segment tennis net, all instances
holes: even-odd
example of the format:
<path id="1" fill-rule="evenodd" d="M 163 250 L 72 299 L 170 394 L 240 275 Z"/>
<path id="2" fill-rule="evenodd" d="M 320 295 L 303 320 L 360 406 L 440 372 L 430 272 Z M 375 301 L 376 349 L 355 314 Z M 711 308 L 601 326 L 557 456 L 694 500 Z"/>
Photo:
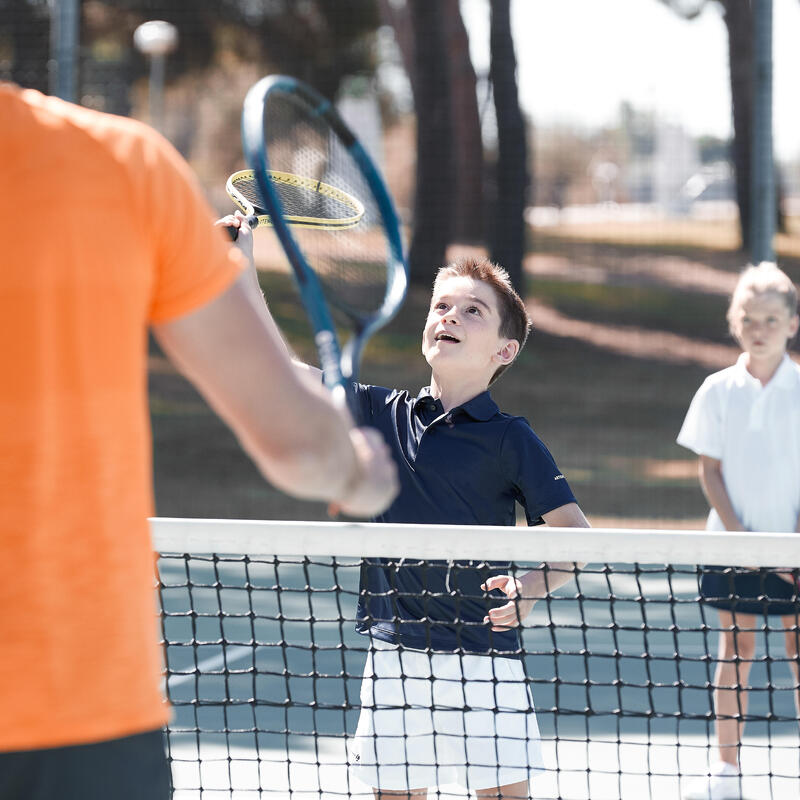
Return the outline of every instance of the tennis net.
<path id="1" fill-rule="evenodd" d="M 395 791 L 421 780 L 413 768 L 432 759 L 416 746 L 435 728 L 432 769 L 438 780 L 429 797 L 468 797 L 470 789 L 488 787 L 486 769 L 496 769 L 498 786 L 530 774 L 532 798 L 676 798 L 710 771 L 718 757 L 715 720 L 747 723 L 738 749 L 741 796 L 761 799 L 800 796 L 800 747 L 797 696 L 800 535 L 728 532 L 475 527 L 156 519 L 151 521 L 159 568 L 167 693 L 175 711 L 167 734 L 176 800 L 373 797 L 371 784 Z M 463 665 L 488 627 L 467 612 L 468 602 L 499 605 L 462 576 L 524 573 L 537 568 L 545 585 L 511 652 L 505 640 L 487 675 L 449 674 L 436 644 L 444 608 L 456 608 L 448 630 L 466 644 L 455 656 Z M 399 687 L 401 724 L 377 719 L 394 701 L 379 693 L 380 677 L 364 681 L 372 689 L 361 694 L 365 661 L 397 655 L 376 638 L 355 631 L 359 600 L 374 630 L 402 624 L 407 608 L 424 610 L 410 635 L 428 635 L 429 648 L 415 646 L 401 652 L 393 686 Z M 538 757 L 528 744 L 514 752 L 516 729 L 505 727 L 509 720 L 523 718 L 525 732 L 536 733 L 531 709 L 519 711 L 500 691 L 506 680 L 496 669 L 521 662 L 541 734 L 544 771 L 534 771 Z M 717 649 L 725 623 L 717 608 L 699 598 L 701 576 L 714 573 L 718 596 L 729 605 L 737 652 L 729 656 Z M 462 688 L 463 714 L 438 692 L 441 683 Z M 740 573 L 752 581 L 749 605 L 734 591 L 734 580 Z M 356 732 L 362 704 L 374 709 L 373 726 Z M 726 713 L 714 714 L 714 686 L 724 691 Z M 404 657 L 421 653 L 430 671 L 422 673 Z M 491 703 L 469 693 L 480 684 L 489 685 Z M 738 675 L 734 683 L 716 673 L 720 663 Z M 368 578 L 375 570 L 386 579 L 382 592 Z M 766 613 L 779 594 L 783 598 L 780 616 Z M 390 605 L 369 606 L 369 593 Z M 755 631 L 755 651 L 747 648 L 748 632 Z M 473 737 L 473 749 L 463 743 L 459 731 Z M 418 592 L 409 591 L 408 574 L 418 582 Z M 514 771 L 527 757 L 529 772 Z M 385 620 L 374 609 L 391 608 Z M 381 741 L 392 745 L 378 757 Z"/>

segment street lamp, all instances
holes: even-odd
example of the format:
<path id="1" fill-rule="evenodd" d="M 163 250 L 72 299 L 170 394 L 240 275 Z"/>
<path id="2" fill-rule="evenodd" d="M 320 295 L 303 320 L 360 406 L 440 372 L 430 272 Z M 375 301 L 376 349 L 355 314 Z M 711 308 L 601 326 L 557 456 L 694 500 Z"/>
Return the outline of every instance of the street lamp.
<path id="1" fill-rule="evenodd" d="M 158 130 L 162 130 L 163 104 L 163 95 L 165 75 L 165 66 L 166 56 L 177 47 L 178 35 L 176 27 L 168 22 L 160 20 L 150 20 L 136 27 L 133 38 L 135 47 L 150 59 L 150 70 L 148 92 L 149 116 L 151 125 Z"/>

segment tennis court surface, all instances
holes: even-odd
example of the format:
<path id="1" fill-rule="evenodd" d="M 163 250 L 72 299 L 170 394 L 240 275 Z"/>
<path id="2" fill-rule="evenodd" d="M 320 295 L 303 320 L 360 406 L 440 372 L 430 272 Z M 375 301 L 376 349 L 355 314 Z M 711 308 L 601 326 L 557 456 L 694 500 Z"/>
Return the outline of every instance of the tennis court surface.
<path id="1" fill-rule="evenodd" d="M 359 694 L 370 638 L 354 632 L 361 566 L 380 562 L 390 575 L 411 565 L 430 567 L 431 575 L 491 567 L 519 575 L 543 561 L 567 562 L 574 576 L 565 586 L 539 599 L 523 627 L 521 651 L 541 733 L 546 771 L 532 778 L 532 797 L 607 800 L 618 798 L 675 798 L 716 759 L 712 697 L 719 621 L 715 610 L 697 601 L 699 564 L 735 564 L 750 567 L 778 567 L 797 585 L 800 539 L 790 534 L 736 534 L 708 532 L 396 526 L 342 523 L 302 523 L 155 519 L 152 524 L 159 563 L 167 690 L 175 710 L 168 734 L 175 800 L 372 797 L 371 789 L 348 768 L 361 703 Z M 742 797 L 758 800 L 800 796 L 800 744 L 794 679 L 785 648 L 784 617 L 761 616 L 743 718 L 746 724 L 741 753 Z M 467 789 L 445 784 L 430 797 L 469 797 Z M 799 605 L 796 588 L 789 636 L 797 637 Z M 410 739 L 420 732 L 410 728 L 401 735 Z"/>

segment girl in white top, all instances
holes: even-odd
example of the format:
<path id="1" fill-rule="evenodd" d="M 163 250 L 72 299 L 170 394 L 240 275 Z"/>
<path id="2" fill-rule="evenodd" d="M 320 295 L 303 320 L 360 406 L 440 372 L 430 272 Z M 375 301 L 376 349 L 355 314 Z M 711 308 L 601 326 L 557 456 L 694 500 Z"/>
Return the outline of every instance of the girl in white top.
<path id="1" fill-rule="evenodd" d="M 744 351 L 735 365 L 709 376 L 694 396 L 677 441 L 699 455 L 699 479 L 711 508 L 706 526 L 710 530 L 800 532 L 800 367 L 786 354 L 787 344 L 798 332 L 797 291 L 788 276 L 771 263 L 745 269 L 733 294 L 728 312 L 729 329 Z M 741 797 L 738 760 L 743 724 L 738 720 L 746 714 L 748 676 L 754 653 L 758 616 L 780 614 L 795 688 L 798 683 L 798 637 L 794 628 L 798 609 L 797 589 L 789 572 L 763 572 L 710 567 L 702 575 L 700 591 L 704 601 L 718 609 L 721 630 L 714 696 L 716 727 L 720 759 L 709 778 L 703 779 L 683 796 L 688 800 L 727 800 Z M 800 714 L 800 694 L 796 687 L 795 698 Z"/>

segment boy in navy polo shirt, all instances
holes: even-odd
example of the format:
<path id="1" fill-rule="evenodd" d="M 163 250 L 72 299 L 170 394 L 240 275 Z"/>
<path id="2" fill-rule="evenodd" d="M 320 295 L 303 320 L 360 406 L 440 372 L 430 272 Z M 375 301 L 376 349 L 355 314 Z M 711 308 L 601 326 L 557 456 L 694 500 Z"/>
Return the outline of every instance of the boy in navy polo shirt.
<path id="1" fill-rule="evenodd" d="M 372 639 L 361 690 L 362 710 L 351 752 L 355 776 L 376 788 L 376 796 L 425 798 L 428 787 L 457 782 L 485 798 L 528 798 L 528 779 L 543 768 L 538 728 L 524 673 L 516 628 L 532 608 L 534 600 L 569 580 L 571 565 L 551 564 L 552 571 L 536 570 L 515 578 L 490 564 L 451 563 L 397 564 L 371 558 L 362 569 L 357 629 Z M 524 418 L 502 414 L 486 390 L 518 356 L 531 325 L 523 303 L 512 287 L 505 271 L 488 261 L 468 259 L 438 270 L 422 340 L 422 352 L 432 370 L 431 383 L 415 398 L 403 391 L 360 385 L 355 388 L 363 420 L 382 431 L 399 464 L 401 490 L 394 504 L 376 521 L 439 524 L 516 525 L 515 501 L 525 509 L 528 525 L 589 526 L 555 460 Z M 498 589 L 509 599 L 494 603 L 486 593 Z"/>
<path id="2" fill-rule="evenodd" d="M 528 799 L 528 778 L 543 769 L 538 725 L 524 672 L 517 629 L 539 598 L 571 579 L 571 564 L 550 564 L 547 573 L 540 569 L 513 578 L 502 564 L 392 562 L 371 558 L 363 565 L 356 628 L 371 639 L 361 692 L 362 711 L 351 751 L 353 775 L 374 788 L 376 797 L 425 798 L 428 788 L 456 782 L 485 798 Z M 524 508 L 529 526 L 544 523 L 559 527 L 589 527 L 555 461 L 525 419 L 501 413 L 486 390 L 516 358 L 530 331 L 530 320 L 505 271 L 487 260 L 467 259 L 438 270 L 421 349 L 432 370 L 431 384 L 413 398 L 408 392 L 358 384 L 355 389 L 362 421 L 381 430 L 398 463 L 401 488 L 395 503 L 375 521 L 432 524 L 516 525 L 516 501 Z M 492 590 L 506 595 L 506 601 L 487 596 Z M 319 369 L 297 364 L 320 377 Z"/>

